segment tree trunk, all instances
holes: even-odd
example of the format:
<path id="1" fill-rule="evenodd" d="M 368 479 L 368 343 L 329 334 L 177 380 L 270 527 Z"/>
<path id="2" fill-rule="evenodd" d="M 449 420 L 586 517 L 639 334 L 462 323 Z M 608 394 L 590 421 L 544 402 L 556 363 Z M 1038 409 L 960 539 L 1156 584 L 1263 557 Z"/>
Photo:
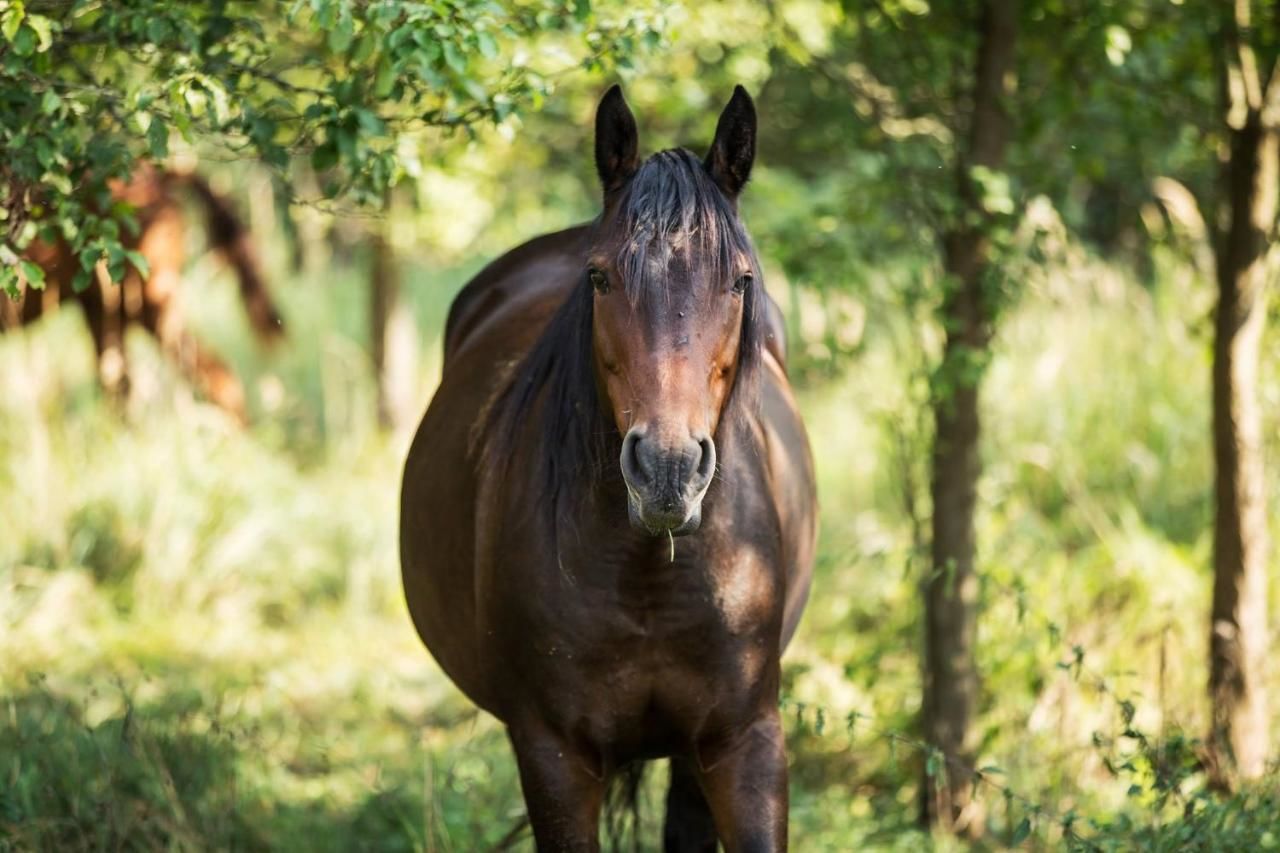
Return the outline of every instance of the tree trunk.
<path id="1" fill-rule="evenodd" d="M 1214 581 L 1210 639 L 1210 696 L 1212 708 L 1209 750 L 1211 779 L 1218 787 L 1231 788 L 1240 779 L 1257 779 L 1263 772 L 1268 749 L 1267 720 L 1261 670 L 1267 650 L 1267 560 L 1268 540 L 1260 416 L 1256 388 L 1260 341 L 1266 314 L 1267 245 L 1276 218 L 1280 144 L 1264 108 L 1265 99 L 1254 95 L 1228 112 L 1229 159 L 1224 163 L 1225 221 L 1217 247 L 1216 264 L 1219 299 L 1215 320 L 1213 379 L 1213 419 L 1216 504 L 1213 553 Z M 1243 72 L 1256 74 L 1251 62 L 1244 62 Z"/>
<path id="2" fill-rule="evenodd" d="M 396 427 L 396 413 L 388 383 L 388 336 L 390 321 L 397 299 L 398 283 L 394 253 L 385 233 L 388 223 L 380 220 L 375 225 L 376 230 L 369 239 L 369 247 L 371 255 L 369 288 L 370 304 L 370 345 L 377 390 L 377 413 L 379 425 L 386 430 Z"/>
<path id="3" fill-rule="evenodd" d="M 932 395 L 936 429 L 932 457 L 932 572 L 925 585 L 925 657 L 922 719 L 925 739 L 943 753 L 942 772 L 924 774 L 920 819 L 927 825 L 938 824 L 974 835 L 981 833 L 981 821 L 967 808 L 971 786 L 965 768 L 972 768 L 973 755 L 969 726 L 980 685 L 973 656 L 978 585 L 975 570 L 974 518 L 977 486 L 981 471 L 979 394 L 981 377 L 988 355 L 994 307 L 989 300 L 989 241 L 981 191 L 972 178 L 973 167 L 1001 169 L 1010 133 L 1004 101 L 1011 89 L 1018 4 L 1012 0 L 988 0 L 982 5 L 969 129 L 957 160 L 957 189 L 962 211 L 959 224 L 941 237 L 947 289 L 940 315 L 946 331 L 943 361 Z"/>

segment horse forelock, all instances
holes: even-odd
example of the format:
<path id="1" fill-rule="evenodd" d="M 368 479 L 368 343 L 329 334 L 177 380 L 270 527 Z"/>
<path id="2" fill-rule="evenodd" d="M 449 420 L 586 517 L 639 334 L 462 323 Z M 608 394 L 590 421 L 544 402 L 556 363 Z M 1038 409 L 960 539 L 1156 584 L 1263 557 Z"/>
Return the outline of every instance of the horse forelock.
<path id="1" fill-rule="evenodd" d="M 615 213 L 601 224 L 600 242 L 612 251 L 628 297 L 634 303 L 648 296 L 654 287 L 667 288 L 671 277 L 653 272 L 667 269 L 673 261 L 680 261 L 689 273 L 715 281 L 737 274 L 736 266 L 747 260 L 757 273 L 754 250 L 732 202 L 722 193 L 697 157 L 687 149 L 672 149 L 655 154 L 644 162 L 620 193 Z"/>

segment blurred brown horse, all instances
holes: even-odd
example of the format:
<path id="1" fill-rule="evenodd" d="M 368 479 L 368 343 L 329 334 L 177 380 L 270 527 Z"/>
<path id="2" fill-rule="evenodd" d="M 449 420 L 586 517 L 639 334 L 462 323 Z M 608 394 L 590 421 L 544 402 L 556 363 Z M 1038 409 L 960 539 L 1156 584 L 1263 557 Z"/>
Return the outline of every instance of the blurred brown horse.
<path id="1" fill-rule="evenodd" d="M 220 358 L 199 344 L 186 328 L 180 301 L 180 279 L 185 260 L 186 226 L 180 195 L 184 190 L 207 210 L 209 243 L 229 262 L 237 275 L 241 297 L 255 332 L 268 343 L 282 335 L 281 319 L 265 287 L 250 235 L 227 203 L 198 176 L 142 165 L 127 182 L 117 181 L 110 185 L 113 200 L 131 206 L 138 225 L 136 237 L 123 228 L 125 248 L 138 251 L 147 262 L 148 274 L 145 278 L 131 266 L 121 282 L 111 283 L 104 264 L 99 264 L 87 288 L 77 293 L 71 284 L 80 266 L 68 243 L 34 243 L 25 255 L 45 271 L 45 289 L 26 288 L 16 302 L 0 296 L 0 332 L 28 325 L 57 309 L 64 301 L 75 301 L 82 307 L 94 341 L 100 381 L 108 392 L 119 397 L 127 393 L 129 380 L 123 338 L 129 325 L 139 326 L 154 336 L 162 349 L 205 397 L 243 422 L 245 415 L 245 399 L 241 382 Z"/>
<path id="2" fill-rule="evenodd" d="M 493 263 L 462 290 L 447 320 L 444 376 L 407 456 L 401 507 L 401 555 L 408 606 L 420 635 L 443 669 L 472 700 L 504 721 L 516 756 L 530 821 L 540 850 L 598 850 L 600 817 L 609 779 L 647 759 L 672 757 L 664 841 L 669 850 L 771 851 L 787 844 L 787 768 L 778 705 L 781 652 L 795 630 L 808 592 L 815 541 L 816 503 L 811 455 L 784 369 L 782 331 L 735 203 L 753 164 L 756 128 L 754 105 L 740 86 L 724 111 L 705 161 L 684 150 L 664 151 L 640 162 L 635 121 L 617 86 L 604 97 L 596 117 L 596 163 L 604 188 L 604 211 L 594 223 L 535 239 Z"/>

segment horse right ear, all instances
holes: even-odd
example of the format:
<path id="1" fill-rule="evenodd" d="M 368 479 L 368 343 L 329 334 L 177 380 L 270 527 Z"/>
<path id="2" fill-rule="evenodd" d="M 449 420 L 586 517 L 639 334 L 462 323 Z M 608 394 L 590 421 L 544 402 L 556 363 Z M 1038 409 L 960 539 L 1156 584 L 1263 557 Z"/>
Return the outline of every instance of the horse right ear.
<path id="1" fill-rule="evenodd" d="M 731 199 L 737 197 L 748 181 L 754 160 L 757 123 L 756 113 L 752 99 L 741 85 L 735 87 L 732 97 L 719 119 L 714 140 L 704 164 L 714 180 Z"/>
<path id="2" fill-rule="evenodd" d="M 634 117 L 626 102 L 619 85 L 615 84 L 605 94 L 598 107 L 596 117 L 595 154 L 597 170 L 606 196 L 620 187 L 634 174 L 638 166 L 638 132 Z"/>

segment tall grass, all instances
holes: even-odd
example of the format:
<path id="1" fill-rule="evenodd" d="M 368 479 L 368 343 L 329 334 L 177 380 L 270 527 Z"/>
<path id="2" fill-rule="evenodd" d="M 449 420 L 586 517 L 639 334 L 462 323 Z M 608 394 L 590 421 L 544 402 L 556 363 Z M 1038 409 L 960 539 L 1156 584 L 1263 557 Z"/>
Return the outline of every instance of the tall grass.
<path id="1" fill-rule="evenodd" d="M 313 270 L 280 287 L 291 331 L 280 352 L 261 353 L 247 335 L 229 284 L 215 266 L 201 261 L 190 276 L 196 326 L 247 378 L 256 426 L 244 432 L 190 395 L 146 339 L 129 340 L 138 393 L 124 414 L 102 404 L 93 385 L 89 341 L 71 311 L 24 335 L 0 339 L 0 803 L 0 846 L 28 849 L 162 848 L 486 850 L 518 826 L 522 810 L 514 766 L 499 725 L 471 709 L 419 646 L 401 599 L 395 541 L 399 469 L 408 436 L 378 433 L 364 336 L 363 294 L 358 269 Z M 1101 843 L 1143 830 L 1156 850 L 1199 785 L 1194 773 L 1179 775 L 1177 796 L 1160 802 L 1162 747 L 1203 731 L 1210 493 L 1206 339 L 1194 322 L 1206 285 L 1171 268 L 1150 291 L 1110 268 L 1096 266 L 1063 274 L 1027 293 L 1002 330 L 984 401 L 986 425 L 979 533 L 984 596 L 978 652 L 984 677 L 979 764 L 995 767 L 977 787 L 995 845 L 1020 840 L 1062 843 L 1064 818 L 1080 815 L 1072 831 Z M 800 393 L 819 465 L 822 529 L 812 603 L 785 666 L 785 710 L 793 759 L 793 836 L 798 850 L 915 849 L 930 842 L 913 830 L 918 778 L 927 756 L 912 739 L 919 694 L 918 588 L 925 570 L 908 507 L 927 518 L 921 451 L 927 436 L 911 376 L 920 355 L 877 328 L 898 321 L 869 316 L 864 342 Z M 412 393 L 424 406 L 439 370 L 439 333 L 450 296 L 472 268 L 439 272 L 410 268 L 405 293 L 422 334 Z M 1279 388 L 1273 369 L 1265 373 L 1268 424 L 1277 423 Z M 1190 811 L 1229 821 L 1241 812 L 1196 799 Z M 646 832 L 658 817 L 660 773 L 651 780 Z"/>

